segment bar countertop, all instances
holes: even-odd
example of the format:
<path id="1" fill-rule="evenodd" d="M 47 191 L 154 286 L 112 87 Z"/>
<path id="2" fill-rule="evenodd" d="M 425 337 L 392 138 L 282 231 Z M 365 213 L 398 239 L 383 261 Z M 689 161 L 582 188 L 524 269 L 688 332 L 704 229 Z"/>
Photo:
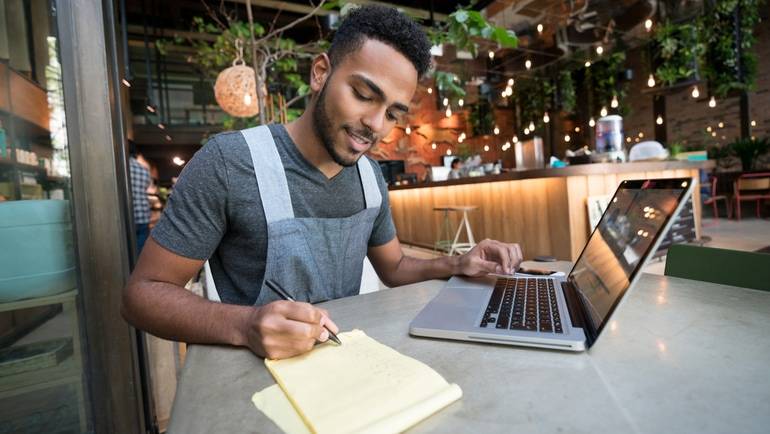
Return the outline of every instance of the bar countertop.
<path id="1" fill-rule="evenodd" d="M 553 168 L 518 170 L 514 169 L 500 174 L 476 177 L 471 177 L 442 181 L 395 186 L 391 186 L 388 190 L 399 190 L 430 187 L 460 185 L 504 181 L 545 178 L 592 175 L 639 172 L 685 169 L 713 168 L 715 164 L 713 160 L 699 161 L 666 160 L 662 161 L 652 161 L 621 163 L 601 163 L 574 165 L 561 168 Z"/>

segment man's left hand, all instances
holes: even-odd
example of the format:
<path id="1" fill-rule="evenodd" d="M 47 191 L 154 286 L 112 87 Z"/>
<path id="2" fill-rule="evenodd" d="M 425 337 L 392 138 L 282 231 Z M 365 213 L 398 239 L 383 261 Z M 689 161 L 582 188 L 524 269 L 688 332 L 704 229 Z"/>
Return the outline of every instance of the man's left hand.
<path id="1" fill-rule="evenodd" d="M 472 248 L 469 252 L 459 257 L 458 270 L 457 274 L 473 277 L 479 277 L 490 273 L 509 274 L 515 273 L 523 259 L 523 255 L 519 244 L 513 244 L 503 243 L 495 240 L 485 239 Z"/>

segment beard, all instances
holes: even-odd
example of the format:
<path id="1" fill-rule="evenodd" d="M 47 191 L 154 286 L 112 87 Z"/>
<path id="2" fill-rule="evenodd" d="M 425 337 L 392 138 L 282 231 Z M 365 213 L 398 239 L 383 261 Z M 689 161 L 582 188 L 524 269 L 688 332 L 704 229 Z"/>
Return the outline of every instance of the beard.
<path id="1" fill-rule="evenodd" d="M 325 149 L 335 163 L 346 168 L 355 165 L 360 157 L 348 158 L 338 152 L 335 146 L 333 130 L 334 132 L 333 123 L 326 109 L 325 102 L 325 91 L 331 77 L 328 78 L 319 95 L 313 110 L 313 128 Z M 343 125 L 341 129 L 352 132 L 359 136 L 368 140 L 373 144 L 375 138 L 373 132 L 367 128 L 366 131 L 356 131 L 347 126 Z"/>

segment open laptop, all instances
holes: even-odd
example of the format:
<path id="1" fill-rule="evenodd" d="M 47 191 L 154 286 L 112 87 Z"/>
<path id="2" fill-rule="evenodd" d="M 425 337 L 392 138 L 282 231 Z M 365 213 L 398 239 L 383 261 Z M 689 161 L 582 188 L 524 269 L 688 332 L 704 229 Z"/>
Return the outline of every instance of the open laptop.
<path id="1" fill-rule="evenodd" d="M 640 270 L 654 253 L 692 193 L 694 178 L 675 178 L 674 179 L 628 180 L 621 183 L 571 271 L 566 277 L 526 277 L 491 275 L 481 278 L 453 277 L 440 292 L 417 316 L 410 325 L 410 334 L 418 336 L 578 351 L 589 349 L 597 339 L 613 312 L 641 274 Z"/>

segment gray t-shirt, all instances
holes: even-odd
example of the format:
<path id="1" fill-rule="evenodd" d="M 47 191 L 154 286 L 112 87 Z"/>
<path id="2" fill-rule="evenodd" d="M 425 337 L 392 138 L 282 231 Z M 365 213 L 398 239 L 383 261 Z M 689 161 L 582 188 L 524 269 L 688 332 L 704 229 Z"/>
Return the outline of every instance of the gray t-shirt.
<path id="1" fill-rule="evenodd" d="M 182 171 L 158 224 L 151 233 L 152 238 L 166 249 L 185 257 L 196 259 L 208 259 L 217 290 L 223 302 L 235 304 L 252 305 L 257 299 L 265 273 L 267 250 L 267 226 L 249 149 L 241 132 L 225 132 L 212 137 L 204 147 L 199 150 Z M 365 209 L 365 200 L 357 166 L 346 167 L 332 179 L 328 179 L 300 153 L 283 125 L 274 124 L 269 126 L 284 166 L 295 218 L 337 218 L 348 217 Z M 367 158 L 374 169 L 382 196 L 382 203 L 369 240 L 369 246 L 384 245 L 396 236 L 389 205 L 387 187 L 378 164 Z"/>

